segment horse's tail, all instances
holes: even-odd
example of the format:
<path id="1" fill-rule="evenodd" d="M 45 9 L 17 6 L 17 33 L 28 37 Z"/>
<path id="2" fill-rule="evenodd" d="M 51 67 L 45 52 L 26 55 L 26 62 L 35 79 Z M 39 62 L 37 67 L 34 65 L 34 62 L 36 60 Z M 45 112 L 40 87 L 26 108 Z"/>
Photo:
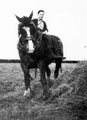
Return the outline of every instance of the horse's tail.
<path id="1" fill-rule="evenodd" d="M 37 75 L 37 68 L 35 68 L 35 79 Z"/>

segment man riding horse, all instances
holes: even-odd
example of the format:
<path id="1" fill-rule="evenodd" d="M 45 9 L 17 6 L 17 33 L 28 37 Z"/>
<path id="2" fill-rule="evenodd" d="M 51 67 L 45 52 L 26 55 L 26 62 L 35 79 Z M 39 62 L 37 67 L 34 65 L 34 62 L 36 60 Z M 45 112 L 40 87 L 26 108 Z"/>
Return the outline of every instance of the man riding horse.
<path id="1" fill-rule="evenodd" d="M 57 78 L 59 73 L 59 69 L 61 68 L 61 65 L 63 57 L 63 46 L 61 41 L 58 37 L 51 35 L 41 35 L 43 34 L 38 29 L 35 23 L 33 21 L 35 20 L 32 20 L 33 12 L 32 12 L 29 17 L 25 17 L 25 16 L 21 18 L 17 16 L 16 17 L 20 23 L 19 25 L 18 32 L 19 36 L 18 49 L 21 63 L 21 67 L 24 73 L 25 88 L 24 97 L 28 92 L 30 96 L 31 90 L 31 85 L 30 83 L 32 78 L 29 72 L 30 69 L 39 67 L 40 71 L 40 81 L 42 85 L 43 89 L 43 99 L 45 99 L 49 98 L 50 94 L 50 92 L 47 79 L 46 78 L 46 74 L 48 79 L 49 78 L 50 80 L 50 76 L 51 72 L 48 65 L 54 61 L 56 65 L 54 73 L 54 77 Z M 55 46 L 56 44 L 56 48 Z M 42 39 L 41 37 L 42 36 Z"/>
<path id="2" fill-rule="evenodd" d="M 45 21 L 43 21 L 43 19 L 45 11 L 43 10 L 39 10 L 38 13 L 38 18 L 37 19 L 33 19 L 32 21 L 40 32 L 42 33 L 41 38 L 42 39 L 44 39 L 48 41 L 48 47 L 50 54 L 50 59 L 56 59 L 60 57 L 64 58 L 63 57 L 63 54 L 60 54 L 58 48 L 59 50 L 59 46 L 57 45 L 55 39 L 52 44 L 52 42 L 51 42 L 48 35 L 45 34 L 49 31 L 48 30 L 47 25 Z M 63 53 L 62 51 L 61 53 Z"/>
<path id="3" fill-rule="evenodd" d="M 45 13 L 44 10 L 39 10 L 38 13 L 38 17 L 39 18 L 35 19 L 32 20 L 37 27 L 39 30 L 40 28 L 40 31 L 44 34 L 46 34 L 48 31 L 47 25 L 45 21 L 43 21 L 44 13 Z"/>

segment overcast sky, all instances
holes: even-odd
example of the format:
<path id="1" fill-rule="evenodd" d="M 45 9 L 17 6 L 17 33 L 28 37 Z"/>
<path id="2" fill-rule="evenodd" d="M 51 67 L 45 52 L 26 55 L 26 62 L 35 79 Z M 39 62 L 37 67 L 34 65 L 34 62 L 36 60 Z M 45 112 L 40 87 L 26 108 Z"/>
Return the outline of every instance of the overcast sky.
<path id="1" fill-rule="evenodd" d="M 15 14 L 21 17 L 25 15 L 25 16 L 29 16 L 32 10 L 33 10 L 34 14 L 33 18 L 36 18 L 37 16 L 37 12 L 40 8 L 41 9 L 45 10 L 45 14 L 44 19 L 46 22 L 49 30 L 49 34 L 52 34 L 58 36 L 62 40 L 64 47 L 64 56 L 71 60 L 87 60 L 87 0 L 4 0 L 0 1 L 0 59 L 15 59 L 19 58 L 17 48 L 18 37 L 17 32 L 18 31 L 17 28 L 18 22 L 15 17 Z"/>

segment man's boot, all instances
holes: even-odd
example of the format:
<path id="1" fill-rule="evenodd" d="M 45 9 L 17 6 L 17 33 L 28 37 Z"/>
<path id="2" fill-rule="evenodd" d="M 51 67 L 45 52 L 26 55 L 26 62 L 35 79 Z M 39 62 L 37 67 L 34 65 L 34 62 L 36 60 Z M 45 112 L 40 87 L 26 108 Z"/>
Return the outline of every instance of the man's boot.
<path id="1" fill-rule="evenodd" d="M 60 59 L 58 58 L 63 59 L 65 59 L 65 57 L 57 55 L 53 52 L 53 49 L 49 49 L 49 59 Z"/>
<path id="2" fill-rule="evenodd" d="M 59 57 L 55 54 L 54 53 L 52 49 L 49 49 L 49 59 L 58 59 Z"/>
<path id="3" fill-rule="evenodd" d="M 66 59 L 66 57 L 63 57 L 63 51 L 60 50 L 62 49 L 57 49 L 56 51 L 55 49 L 55 54 L 59 57 L 57 58 Z"/>

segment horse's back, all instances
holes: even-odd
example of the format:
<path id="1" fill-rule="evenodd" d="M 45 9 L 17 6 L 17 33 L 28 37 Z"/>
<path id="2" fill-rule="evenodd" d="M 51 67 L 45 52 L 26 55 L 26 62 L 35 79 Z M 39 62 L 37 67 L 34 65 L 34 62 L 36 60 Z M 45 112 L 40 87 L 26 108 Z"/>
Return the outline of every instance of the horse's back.
<path id="1" fill-rule="evenodd" d="M 53 35 L 45 35 L 49 38 L 47 39 L 50 39 L 54 45 L 54 43 L 58 44 L 62 44 L 62 43 L 61 39 L 57 36 Z"/>
<path id="2" fill-rule="evenodd" d="M 56 54 L 60 56 L 63 56 L 63 44 L 61 40 L 58 36 L 52 35 L 46 35 L 48 40 L 51 42 L 51 45 L 54 49 Z"/>

